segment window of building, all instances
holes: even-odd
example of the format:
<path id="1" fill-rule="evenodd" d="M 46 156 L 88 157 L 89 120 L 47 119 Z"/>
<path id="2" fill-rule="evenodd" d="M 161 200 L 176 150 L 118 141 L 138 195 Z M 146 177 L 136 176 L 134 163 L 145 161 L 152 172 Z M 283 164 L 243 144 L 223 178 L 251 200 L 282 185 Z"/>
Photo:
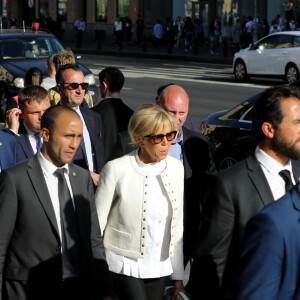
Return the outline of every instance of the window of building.
<path id="1" fill-rule="evenodd" d="M 121 17 L 128 16 L 129 14 L 129 0 L 118 0 L 117 3 L 117 15 Z"/>
<path id="2" fill-rule="evenodd" d="M 41 17 L 42 16 L 46 16 L 48 12 L 48 1 L 46 0 L 40 0 L 39 5 L 39 9 Z"/>
<path id="3" fill-rule="evenodd" d="M 99 22 L 103 22 L 107 20 L 107 0 L 96 0 L 96 20 Z"/>
<path id="4" fill-rule="evenodd" d="M 57 9 L 58 15 L 60 15 L 62 19 L 62 20 L 66 20 L 67 18 L 67 4 L 68 0 L 58 0 L 57 5 L 58 5 Z"/>

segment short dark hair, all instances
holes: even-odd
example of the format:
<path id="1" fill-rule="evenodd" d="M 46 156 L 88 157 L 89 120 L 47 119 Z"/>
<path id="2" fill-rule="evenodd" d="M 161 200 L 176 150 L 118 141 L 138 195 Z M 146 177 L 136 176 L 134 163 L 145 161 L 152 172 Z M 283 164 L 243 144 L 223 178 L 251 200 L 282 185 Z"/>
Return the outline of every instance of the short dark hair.
<path id="1" fill-rule="evenodd" d="M 26 102 L 27 103 L 36 102 L 40 104 L 41 103 L 46 100 L 48 100 L 50 104 L 50 97 L 48 91 L 42 87 L 38 85 L 32 85 L 27 87 L 26 87 L 19 92 L 18 96 L 18 100 L 19 108 L 22 110 L 24 107 Z"/>
<path id="2" fill-rule="evenodd" d="M 57 71 L 56 76 L 55 74 L 56 83 L 63 83 L 64 81 L 64 73 L 65 71 L 70 69 L 75 71 L 78 72 L 83 72 L 77 64 L 65 64 L 67 65 L 62 65 Z"/>
<path id="3" fill-rule="evenodd" d="M 294 97 L 300 100 L 300 89 L 293 85 L 282 85 L 266 89 L 256 100 L 251 112 L 251 116 L 253 125 L 253 129 L 258 142 L 264 141 L 265 136 L 262 130 L 262 124 L 265 122 L 269 122 L 277 130 L 283 118 L 281 107 L 281 100 L 291 97 Z"/>
<path id="4" fill-rule="evenodd" d="M 123 74 L 118 68 L 112 67 L 108 67 L 104 69 L 98 74 L 99 78 L 99 82 L 106 82 L 107 86 L 108 84 L 109 91 L 114 92 L 120 92 L 124 84 L 125 80 L 125 78 Z"/>
<path id="5" fill-rule="evenodd" d="M 74 115 L 75 119 L 76 117 L 80 118 L 76 111 L 71 108 L 67 106 L 57 105 L 55 105 L 50 107 L 43 113 L 41 120 L 41 128 L 47 128 L 48 130 L 52 132 L 55 126 L 55 123 L 59 115 L 63 112 L 69 112 Z"/>
<path id="6" fill-rule="evenodd" d="M 31 67 L 33 68 L 28 69 L 25 74 L 24 79 L 24 85 L 25 87 L 33 85 L 41 85 L 41 84 L 43 80 L 43 76 L 42 72 L 39 68 L 35 67 Z"/>

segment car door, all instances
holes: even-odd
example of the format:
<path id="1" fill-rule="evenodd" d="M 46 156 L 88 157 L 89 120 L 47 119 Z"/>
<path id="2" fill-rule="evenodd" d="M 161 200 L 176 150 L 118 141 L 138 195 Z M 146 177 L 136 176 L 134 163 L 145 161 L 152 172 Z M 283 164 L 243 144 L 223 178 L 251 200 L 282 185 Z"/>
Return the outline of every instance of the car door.
<path id="1" fill-rule="evenodd" d="M 270 62 L 272 68 L 271 69 L 271 74 L 276 75 L 284 75 L 285 73 L 285 68 L 291 57 L 293 51 L 295 51 L 293 47 L 293 36 L 289 34 L 281 34 L 283 35 L 278 35 L 276 40 L 275 43 L 275 47 L 270 59 L 272 59 Z"/>
<path id="2" fill-rule="evenodd" d="M 247 69 L 249 74 L 254 74 L 263 75 L 274 74 L 273 60 L 275 59 L 276 55 L 276 44 L 278 39 L 278 35 L 269 36 L 255 44 L 252 50 L 247 53 Z"/>

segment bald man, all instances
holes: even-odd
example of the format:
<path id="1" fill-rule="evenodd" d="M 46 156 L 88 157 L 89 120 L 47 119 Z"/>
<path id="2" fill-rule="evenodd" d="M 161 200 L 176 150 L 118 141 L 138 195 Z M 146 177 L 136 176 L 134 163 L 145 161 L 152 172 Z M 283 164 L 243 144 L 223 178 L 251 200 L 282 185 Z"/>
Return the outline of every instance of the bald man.
<path id="1" fill-rule="evenodd" d="M 181 86 L 173 84 L 165 87 L 155 102 L 172 115 L 176 123 L 178 133 L 177 138 L 173 141 L 169 151 L 170 155 L 182 161 L 185 170 L 184 187 L 184 237 L 183 241 L 184 253 L 184 260 L 185 264 L 194 257 L 200 222 L 200 206 L 204 198 L 206 186 L 211 174 L 215 173 L 215 167 L 208 142 L 205 136 L 184 126 L 189 110 L 189 97 L 186 91 Z"/>

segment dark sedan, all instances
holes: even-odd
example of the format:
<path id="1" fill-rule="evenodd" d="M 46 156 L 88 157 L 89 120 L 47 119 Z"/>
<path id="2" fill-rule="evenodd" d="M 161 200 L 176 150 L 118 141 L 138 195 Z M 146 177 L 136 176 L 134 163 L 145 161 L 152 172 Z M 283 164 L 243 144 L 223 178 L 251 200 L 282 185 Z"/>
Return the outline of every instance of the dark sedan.
<path id="1" fill-rule="evenodd" d="M 65 48 L 56 37 L 50 33 L 43 31 L 21 30 L 2 30 L 0 33 L 0 121 L 4 121 L 7 100 L 13 96 L 17 95 L 20 89 L 24 88 L 24 76 L 27 70 L 32 67 L 38 67 L 42 72 L 44 78 L 48 77 L 47 66 L 47 59 L 49 55 L 54 54 Z M 79 64 L 85 76 L 85 81 L 89 83 L 89 92 L 93 95 L 93 99 L 98 99 L 98 88 L 96 85 L 94 76 L 90 70 L 83 65 Z"/>
<path id="2" fill-rule="evenodd" d="M 200 131 L 207 136 L 212 144 L 214 161 L 218 170 L 224 169 L 234 164 L 242 159 L 250 152 L 254 150 L 256 143 L 252 130 L 251 111 L 254 103 L 260 94 L 259 93 L 244 100 L 232 108 L 211 114 L 200 124 Z"/>

